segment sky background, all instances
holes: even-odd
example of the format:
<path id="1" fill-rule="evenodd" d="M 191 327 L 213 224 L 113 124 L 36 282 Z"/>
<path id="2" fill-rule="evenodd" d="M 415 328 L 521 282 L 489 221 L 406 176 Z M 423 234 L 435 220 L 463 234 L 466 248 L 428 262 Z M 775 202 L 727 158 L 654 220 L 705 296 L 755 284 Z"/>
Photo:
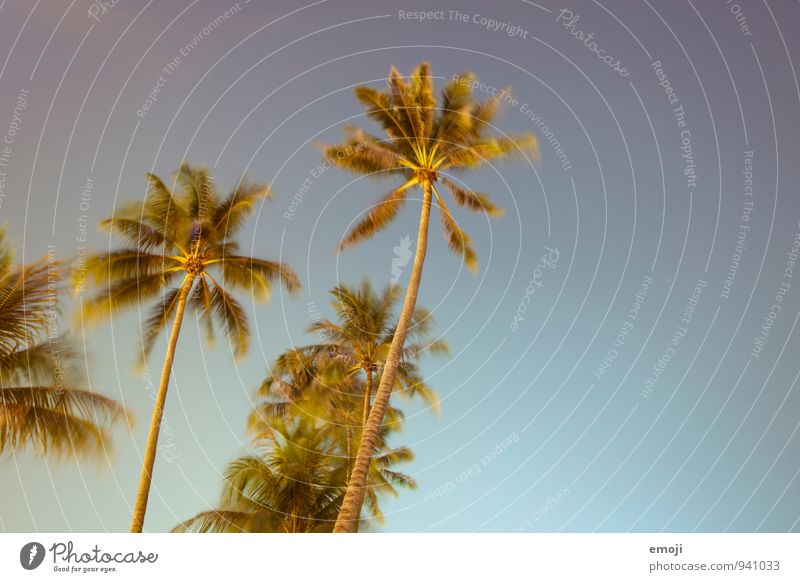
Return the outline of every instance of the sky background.
<path id="1" fill-rule="evenodd" d="M 497 126 L 501 132 L 534 131 L 541 139 L 541 162 L 494 167 L 458 177 L 474 189 L 489 192 L 508 212 L 498 221 L 459 212 L 458 219 L 475 240 L 482 268 L 472 276 L 448 250 L 434 221 L 419 303 L 434 311 L 438 332 L 451 344 L 452 358 L 424 362 L 424 374 L 443 400 L 441 417 L 413 404 L 398 443 L 413 447 L 417 459 L 405 468 L 419 482 L 419 490 L 385 502 L 386 531 L 800 531 L 799 359 L 800 271 L 784 277 L 800 221 L 798 81 L 793 64 L 800 60 L 796 29 L 800 5 L 791 2 L 587 1 L 412 2 L 322 0 L 316 3 L 121 0 L 102 14 L 87 0 L 0 1 L 0 134 L 12 138 L 0 213 L 23 261 L 34 261 L 52 245 L 65 260 L 77 252 L 82 214 L 90 222 L 88 248 L 99 251 L 117 243 L 93 228 L 119 204 L 142 198 L 148 170 L 166 177 L 184 160 L 212 167 L 220 190 L 229 191 L 243 174 L 271 184 L 276 194 L 241 234 L 242 246 L 259 256 L 287 261 L 298 271 L 305 290 L 295 299 L 276 289 L 269 305 L 248 305 L 255 336 L 249 356 L 236 366 L 225 341 L 205 349 L 192 319 L 181 335 L 162 433 L 172 458 L 158 456 L 145 531 L 163 531 L 218 502 L 223 467 L 249 445 L 244 423 L 269 362 L 284 349 L 310 341 L 304 331 L 316 312 L 329 317 L 328 292 L 337 282 L 388 284 L 395 248 L 406 234 L 414 238 L 419 200 L 373 240 L 336 257 L 333 249 L 354 220 L 391 186 L 333 170 L 311 177 L 322 158 L 314 143 L 337 141 L 346 122 L 371 128 L 351 92 L 358 83 L 382 87 L 391 64 L 406 72 L 422 59 L 430 61 L 437 83 L 469 69 L 491 87 L 511 87 L 517 102 L 507 106 Z M 90 388 L 124 402 L 137 419 L 133 430 L 115 430 L 115 454 L 105 461 L 51 463 L 19 454 L 0 463 L 0 531 L 127 531 L 152 404 L 152 386 L 133 370 L 141 314 L 135 310 L 93 330 L 73 329 L 88 345 Z M 761 353 L 752 352 L 783 282 L 790 283 Z M 627 70 L 621 76 L 571 32 L 582 31 Z M 149 111 L 137 115 L 160 75 L 166 79 Z M 418 22 L 399 12 L 442 11 L 440 20 Z M 752 151 L 752 196 L 745 196 L 745 160 Z M 288 216 L 293 198 L 308 177 L 312 185 Z M 665 355 L 668 360 L 649 393 L 644 387 Z M 552 267 L 536 268 L 549 248 L 558 251 Z M 669 104 L 658 63 L 679 101 Z M 9 136 L 20 92 L 26 105 Z M 729 293 L 723 293 L 731 264 L 739 258 Z M 156 355 L 148 373 L 157 379 L 162 363 Z M 644 281 L 649 283 L 643 302 L 635 299 Z M 494 31 L 481 18 L 508 24 Z M 82 197 L 88 178 L 93 185 L 88 201 Z M 629 321 L 623 345 L 614 341 Z M 615 349 L 602 376 L 596 371 Z M 635 321 L 627 316 L 641 302 Z"/>

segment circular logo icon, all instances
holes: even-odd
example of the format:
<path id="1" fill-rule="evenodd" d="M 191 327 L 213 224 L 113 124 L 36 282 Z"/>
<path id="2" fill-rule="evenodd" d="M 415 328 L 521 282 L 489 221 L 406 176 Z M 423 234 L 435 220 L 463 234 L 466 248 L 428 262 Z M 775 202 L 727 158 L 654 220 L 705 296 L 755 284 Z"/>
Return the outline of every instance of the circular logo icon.
<path id="1" fill-rule="evenodd" d="M 27 570 L 32 570 L 41 565 L 45 557 L 45 549 L 43 545 L 37 542 L 30 542 L 23 546 L 20 552 L 20 562 L 23 568 Z"/>

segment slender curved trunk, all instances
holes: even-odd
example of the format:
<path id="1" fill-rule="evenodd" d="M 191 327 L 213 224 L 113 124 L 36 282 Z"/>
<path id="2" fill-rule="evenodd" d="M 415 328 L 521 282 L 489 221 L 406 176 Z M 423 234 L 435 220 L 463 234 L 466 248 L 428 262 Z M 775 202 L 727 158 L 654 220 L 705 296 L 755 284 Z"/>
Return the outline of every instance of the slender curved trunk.
<path id="1" fill-rule="evenodd" d="M 372 393 L 373 391 L 373 372 L 370 366 L 365 369 L 366 375 L 366 380 L 364 392 L 362 421 L 361 430 L 363 439 L 364 429 L 367 424 L 370 411 Z M 353 526 L 353 532 L 357 533 L 359 529 L 361 518 L 361 507 L 359 506 L 358 516 L 356 522 Z M 348 484 L 350 476 L 351 468 L 348 474 Z"/>
<path id="2" fill-rule="evenodd" d="M 373 378 L 372 369 L 368 367 L 365 371 L 366 373 L 366 379 L 363 402 L 362 427 L 366 426 L 370 410 L 372 392 L 373 390 Z"/>
<path id="3" fill-rule="evenodd" d="M 193 276 L 187 275 L 182 287 L 175 317 L 169 340 L 158 391 L 155 402 L 144 455 L 138 491 L 130 529 L 130 533 L 142 533 L 151 483 L 160 429 L 167 392 L 175 355 L 175 351 L 180 331 L 187 298 L 193 282 Z"/>
<path id="4" fill-rule="evenodd" d="M 348 482 L 350 477 L 352 466 L 352 439 L 351 428 L 348 424 L 346 431 L 346 452 L 347 456 L 346 475 L 346 483 Z"/>
<path id="5" fill-rule="evenodd" d="M 388 353 L 379 385 L 362 436 L 354 467 L 334 529 L 334 533 L 350 533 L 355 530 L 364 499 L 370 462 L 375 451 L 382 422 L 394 385 L 402 351 L 416 305 L 427 246 L 428 228 L 431 210 L 432 194 L 431 184 L 425 182 L 423 186 L 424 195 L 413 267 L 398 324 Z"/>

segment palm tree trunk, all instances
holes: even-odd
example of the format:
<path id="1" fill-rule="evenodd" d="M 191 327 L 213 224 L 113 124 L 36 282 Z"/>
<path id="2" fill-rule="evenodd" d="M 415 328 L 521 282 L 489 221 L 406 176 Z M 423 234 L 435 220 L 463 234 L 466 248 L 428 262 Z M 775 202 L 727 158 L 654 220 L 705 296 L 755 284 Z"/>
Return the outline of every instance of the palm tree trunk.
<path id="1" fill-rule="evenodd" d="M 348 423 L 346 430 L 346 452 L 347 456 L 346 477 L 346 482 L 349 481 L 350 476 L 352 468 L 352 439 L 351 428 Z"/>
<path id="2" fill-rule="evenodd" d="M 366 381 L 363 402 L 362 428 L 367 425 L 370 409 L 371 399 L 373 387 L 373 377 L 371 367 L 366 367 Z"/>
<path id="3" fill-rule="evenodd" d="M 334 533 L 349 533 L 354 531 L 364 499 L 370 462 L 375 450 L 382 422 L 394 385 L 402 351 L 416 305 L 427 247 L 428 229 L 432 198 L 432 186 L 426 181 L 423 185 L 424 195 L 418 233 L 417 246 L 412 271 L 402 309 L 371 410 L 365 426 L 354 466 L 334 529 Z"/>
<path id="4" fill-rule="evenodd" d="M 138 491 L 130 529 L 131 533 L 142 533 L 151 482 L 162 417 L 177 344 L 188 294 L 192 286 L 194 276 L 186 275 L 180 294 L 177 309 L 168 345 L 159 386 L 154 407 L 145 450 Z"/>
<path id="5" fill-rule="evenodd" d="M 368 366 L 365 370 L 366 374 L 366 380 L 364 392 L 363 407 L 363 412 L 361 430 L 363 439 L 364 429 L 367 424 L 370 411 L 372 393 L 373 391 L 373 375 L 372 368 Z M 358 516 L 352 530 L 353 534 L 358 532 L 361 520 L 361 504 L 363 504 L 363 498 L 359 508 Z M 350 468 L 348 474 L 348 483 L 352 472 L 352 468 Z"/>

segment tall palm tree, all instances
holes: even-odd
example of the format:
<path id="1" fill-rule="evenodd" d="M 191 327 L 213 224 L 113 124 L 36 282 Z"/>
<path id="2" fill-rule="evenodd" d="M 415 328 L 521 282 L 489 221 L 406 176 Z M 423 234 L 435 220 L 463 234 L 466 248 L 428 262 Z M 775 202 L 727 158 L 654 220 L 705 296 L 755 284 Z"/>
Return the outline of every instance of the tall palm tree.
<path id="1" fill-rule="evenodd" d="M 418 294 L 427 247 L 429 221 L 434 197 L 438 208 L 443 232 L 451 250 L 459 255 L 470 270 L 476 270 L 478 263 L 469 235 L 460 228 L 436 186 L 444 185 L 457 204 L 475 212 L 497 217 L 503 212 L 485 195 L 463 187 L 446 176 L 452 172 L 478 168 L 491 162 L 515 155 L 537 154 L 537 142 L 532 134 L 491 136 L 492 122 L 499 112 L 501 104 L 499 95 L 480 102 L 473 96 L 474 74 L 465 73 L 445 83 L 438 108 L 429 63 L 421 63 L 406 79 L 392 66 L 386 91 L 366 86 L 356 87 L 355 94 L 368 116 L 380 125 L 387 137 L 381 138 L 354 127 L 346 127 L 346 143 L 326 148 L 326 157 L 345 169 L 379 178 L 400 178 L 401 185 L 395 188 L 367 213 L 363 220 L 354 226 L 339 245 L 342 250 L 371 237 L 396 218 L 412 188 L 421 188 L 423 196 L 414 262 L 396 331 L 393 337 L 382 376 L 359 448 L 353 471 L 334 532 L 352 532 L 358 519 L 359 510 L 363 502 L 370 460 L 375 450 L 377 435 L 393 389 L 405 341 L 410 328 Z"/>
<path id="2" fill-rule="evenodd" d="M 114 423 L 126 417 L 124 409 L 111 399 L 79 387 L 85 379 L 81 371 L 85 364 L 84 358 L 74 340 L 65 335 L 51 336 L 58 314 L 58 290 L 62 272 L 62 264 L 48 257 L 28 265 L 13 264 L 13 251 L 5 239 L 5 231 L 0 229 L 0 454 L 17 452 L 30 445 L 37 454 L 59 456 L 95 453 L 105 450 L 110 441 L 109 430 Z"/>
<path id="3" fill-rule="evenodd" d="M 245 310 L 228 290 L 241 290 L 258 299 L 267 299 L 272 283 L 281 282 L 291 294 L 299 290 L 299 279 L 287 265 L 239 254 L 239 246 L 233 239 L 259 201 L 271 197 L 267 186 L 242 182 L 225 197 L 219 196 L 214 180 L 206 170 L 183 164 L 176 173 L 175 183 L 180 190 L 173 192 L 156 175 L 148 174 L 149 189 L 144 202 L 128 206 L 111 218 L 100 223 L 100 227 L 123 238 L 127 244 L 123 249 L 91 256 L 85 261 L 84 272 L 75 275 L 101 287 L 95 298 L 84 306 L 84 316 L 91 322 L 97 322 L 119 311 L 149 300 L 157 300 L 142 330 L 142 347 L 140 363 L 144 363 L 160 334 L 171 319 L 172 325 L 147 441 L 131 529 L 135 533 L 142 532 L 160 428 L 177 343 L 186 307 L 194 311 L 203 325 L 207 340 L 213 341 L 215 322 L 224 329 L 238 359 L 248 350 L 250 333 Z"/>
<path id="4" fill-rule="evenodd" d="M 221 509 L 203 512 L 178 525 L 174 532 L 331 532 L 343 498 L 350 467 L 349 436 L 358 428 L 362 387 L 356 378 L 350 377 L 332 387 L 319 380 L 328 364 L 313 356 L 306 363 L 306 372 L 267 380 L 258 392 L 266 398 L 251 415 L 249 427 L 254 436 L 255 453 L 238 459 L 230 464 L 226 470 Z M 386 443 L 389 434 L 397 430 L 398 425 L 382 428 L 379 447 L 380 453 L 373 462 L 368 479 L 371 488 L 367 506 L 371 518 L 379 522 L 383 520 L 378 498 L 387 494 L 398 495 L 398 487 L 416 488 L 416 483 L 409 477 L 392 469 L 393 464 L 413 460 L 413 455 L 409 448 L 390 448 Z M 286 358 L 305 359 L 299 353 Z M 302 387 L 291 382 L 303 382 Z"/>

